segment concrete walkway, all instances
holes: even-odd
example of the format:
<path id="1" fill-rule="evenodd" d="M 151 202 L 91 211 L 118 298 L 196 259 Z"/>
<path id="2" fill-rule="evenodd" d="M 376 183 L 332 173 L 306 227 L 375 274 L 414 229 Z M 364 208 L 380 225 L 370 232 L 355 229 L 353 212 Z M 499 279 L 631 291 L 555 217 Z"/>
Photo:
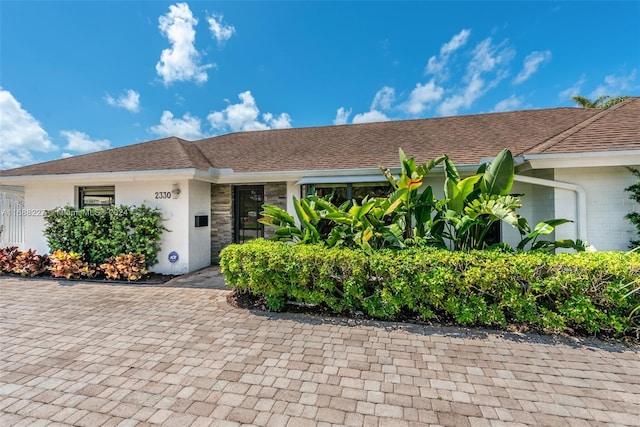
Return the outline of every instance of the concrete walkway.
<path id="1" fill-rule="evenodd" d="M 226 303 L 227 290 L 220 289 L 219 271 L 208 269 L 163 285 L 140 286 L 24 279 L 0 277 L 0 425 L 58 425 L 103 426 L 163 425 L 170 426 L 230 425 L 311 426 L 315 425 L 390 426 L 420 425 L 469 426 L 532 425 L 554 426 L 611 425 L 640 426 L 640 349 L 592 340 L 575 340 L 464 329 L 417 326 L 392 323 L 315 318 L 301 315 L 252 312 L 231 307 Z"/>

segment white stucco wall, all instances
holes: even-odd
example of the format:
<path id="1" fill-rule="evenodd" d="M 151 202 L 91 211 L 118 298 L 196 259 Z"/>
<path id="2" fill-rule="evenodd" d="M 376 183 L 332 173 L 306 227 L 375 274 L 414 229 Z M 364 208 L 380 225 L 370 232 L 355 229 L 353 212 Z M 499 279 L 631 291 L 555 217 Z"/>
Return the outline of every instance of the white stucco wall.
<path id="1" fill-rule="evenodd" d="M 168 178 L 150 181 L 98 182 L 45 182 L 25 185 L 25 212 L 29 213 L 25 218 L 25 241 L 22 249 L 34 248 L 40 253 L 50 253 L 48 245 L 43 233 L 45 225 L 43 214 L 45 210 L 68 205 L 77 207 L 77 192 L 79 186 L 115 185 L 115 201 L 117 205 L 147 206 L 160 209 L 165 220 L 163 224 L 168 230 L 162 234 L 161 250 L 158 255 L 158 263 L 151 267 L 152 271 L 165 274 L 183 274 L 210 265 L 210 227 L 195 227 L 195 215 L 210 215 L 210 183 L 193 180 Z M 156 193 L 171 193 L 175 184 L 182 190 L 178 198 L 157 198 Z M 180 256 L 176 263 L 169 262 L 168 255 L 174 251 Z"/>
<path id="2" fill-rule="evenodd" d="M 211 184 L 207 182 L 191 180 L 188 182 L 189 188 L 189 212 L 188 216 L 189 238 L 189 271 L 193 271 L 207 266 L 211 264 L 211 220 L 210 216 L 211 210 Z M 195 227 L 195 215 L 207 215 L 209 224 L 205 227 Z"/>
<path id="3" fill-rule="evenodd" d="M 157 181 L 129 182 L 115 183 L 115 190 L 116 204 L 135 206 L 145 205 L 152 208 L 159 208 L 165 220 L 163 224 L 168 230 L 163 233 L 160 252 L 158 254 L 158 263 L 150 268 L 155 272 L 166 274 L 183 274 L 189 272 L 189 205 L 188 180 L 155 180 Z M 156 193 L 171 192 L 175 183 L 182 191 L 178 198 L 156 198 Z M 168 255 L 172 252 L 178 253 L 179 259 L 174 263 L 169 262 Z"/>
<path id="4" fill-rule="evenodd" d="M 627 250 L 630 239 L 635 237 L 636 231 L 632 225 L 624 216 L 628 213 L 639 209 L 638 205 L 629 198 L 629 194 L 623 190 L 637 181 L 626 168 L 619 166 L 613 167 L 583 168 L 571 168 L 555 169 L 555 180 L 579 185 L 586 191 L 587 199 L 587 241 L 600 251 L 613 250 Z M 563 190 L 555 190 L 556 218 L 570 218 L 575 215 L 576 197 L 574 192 Z M 567 224 L 557 229 L 556 234 L 557 239 L 571 238 L 575 239 L 577 235 L 576 224 Z"/>
<path id="5" fill-rule="evenodd" d="M 24 224 L 25 228 L 23 250 L 34 249 L 41 254 L 49 253 L 48 245 L 43 232 L 45 226 L 44 215 L 44 211 L 53 209 L 57 207 L 72 206 L 76 206 L 76 193 L 75 186 L 70 183 L 59 183 L 43 181 L 39 183 L 29 183 L 24 186 L 25 192 L 25 211 Z"/>
<path id="6" fill-rule="evenodd" d="M 520 195 L 522 207 L 517 211 L 519 215 L 527 220 L 532 231 L 539 222 L 549 220 L 555 218 L 554 201 L 554 192 L 553 188 L 515 181 L 510 193 Z M 518 229 L 502 222 L 501 226 L 502 240 L 515 248 L 521 240 L 521 236 Z M 550 180 L 554 179 L 552 171 L 531 171 L 526 175 L 534 177 Z M 540 236 L 539 240 L 555 240 L 555 234 Z M 575 214 L 570 217 L 565 218 L 575 220 Z M 565 227 L 568 225 L 563 225 L 559 227 Z"/>

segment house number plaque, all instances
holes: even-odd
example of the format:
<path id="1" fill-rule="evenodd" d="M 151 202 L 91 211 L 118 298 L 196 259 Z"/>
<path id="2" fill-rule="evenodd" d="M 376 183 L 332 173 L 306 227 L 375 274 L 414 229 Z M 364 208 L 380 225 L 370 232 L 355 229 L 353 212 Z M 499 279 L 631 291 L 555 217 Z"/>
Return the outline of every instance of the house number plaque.
<path id="1" fill-rule="evenodd" d="M 163 191 L 165 192 L 155 192 L 155 199 L 171 199 L 172 197 L 172 192 L 168 191 Z"/>

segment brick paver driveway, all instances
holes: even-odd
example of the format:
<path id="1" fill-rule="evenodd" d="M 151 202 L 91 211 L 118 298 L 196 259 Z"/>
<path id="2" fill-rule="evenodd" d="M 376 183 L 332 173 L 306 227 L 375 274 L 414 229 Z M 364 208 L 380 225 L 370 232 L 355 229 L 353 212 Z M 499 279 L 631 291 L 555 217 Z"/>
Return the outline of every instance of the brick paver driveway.
<path id="1" fill-rule="evenodd" d="M 128 286 L 0 278 L 0 425 L 137 425 L 301 425 L 451 425 L 640 425 L 640 358 L 638 349 L 592 341 L 576 341 L 482 331 L 385 323 L 313 318 L 300 315 L 272 314 L 235 309 L 226 303 L 227 291 L 220 289 Z"/>

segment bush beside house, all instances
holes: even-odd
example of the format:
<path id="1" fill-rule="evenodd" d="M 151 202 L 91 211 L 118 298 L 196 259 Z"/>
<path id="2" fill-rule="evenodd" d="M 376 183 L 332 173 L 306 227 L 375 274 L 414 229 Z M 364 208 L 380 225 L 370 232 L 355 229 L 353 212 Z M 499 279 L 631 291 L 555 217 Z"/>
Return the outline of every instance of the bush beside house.
<path id="1" fill-rule="evenodd" d="M 228 285 L 240 292 L 247 292 L 264 298 L 269 310 L 281 310 L 288 301 L 325 306 L 338 313 L 363 313 L 374 318 L 393 320 L 417 319 L 423 321 L 451 322 L 462 325 L 477 325 L 503 328 L 510 324 L 522 325 L 549 332 L 573 332 L 615 337 L 638 334 L 640 330 L 640 313 L 634 311 L 640 304 L 640 292 L 631 293 L 627 285 L 640 277 L 640 254 L 615 252 L 560 254 L 555 255 L 540 251 L 512 254 L 499 251 L 483 251 L 457 252 L 434 248 L 385 249 L 368 253 L 360 249 L 328 248 L 323 245 L 295 245 L 259 239 L 246 244 L 229 246 L 222 251 L 220 264 Z"/>
<path id="2" fill-rule="evenodd" d="M 631 239 L 630 244 L 630 248 L 635 248 L 640 247 L 640 212 L 633 211 L 627 214 L 625 217 L 627 219 L 636 227 L 637 231 L 637 236 Z M 629 198 L 639 204 L 640 204 L 640 170 L 633 168 L 627 168 L 633 175 L 639 179 L 638 182 L 626 188 L 625 187 L 625 191 L 630 193 Z"/>
<path id="3" fill-rule="evenodd" d="M 325 306 L 337 313 L 360 312 L 375 318 L 433 320 L 468 325 L 503 327 L 513 323 L 551 332 L 572 332 L 618 336 L 640 334 L 640 292 L 636 292 L 640 273 L 640 253 L 585 253 L 586 242 L 538 240 L 568 220 L 552 219 L 530 227 L 526 219 L 519 215 L 520 199 L 509 194 L 514 178 L 514 160 L 509 150 L 503 150 L 490 164 L 482 165 L 474 175 L 463 179 L 447 155 L 419 166 L 400 150 L 401 175 L 396 179 L 386 167 L 381 170 L 393 189 L 389 197 L 365 199 L 359 204 L 353 200 L 336 207 L 327 199 L 312 195 L 293 200 L 297 221 L 283 209 L 265 204 L 261 223 L 276 227 L 274 242 L 259 240 L 247 244 L 227 246 L 221 253 L 220 263 L 228 285 L 263 298 L 269 310 L 281 310 L 288 301 Z M 515 247 L 490 240 L 491 228 L 501 222 L 520 231 L 521 242 Z M 425 176 L 441 163 L 445 174 L 445 199 L 435 200 L 431 187 L 423 184 Z M 578 254 L 552 254 L 556 248 L 574 248 Z"/>
<path id="4" fill-rule="evenodd" d="M 102 277 L 108 280 L 121 280 L 134 281 L 139 280 L 148 273 L 147 268 L 157 262 L 157 255 L 160 249 L 161 233 L 166 230 L 162 225 L 161 211 L 144 206 L 136 207 L 122 206 L 106 208 L 90 208 L 78 209 L 69 206 L 46 212 L 45 216 L 46 226 L 45 233 L 50 248 L 53 252 L 49 255 L 37 255 L 34 250 L 21 251 L 16 247 L 0 248 L 0 274 L 15 274 L 31 277 L 48 274 L 53 277 L 71 279 Z"/>

